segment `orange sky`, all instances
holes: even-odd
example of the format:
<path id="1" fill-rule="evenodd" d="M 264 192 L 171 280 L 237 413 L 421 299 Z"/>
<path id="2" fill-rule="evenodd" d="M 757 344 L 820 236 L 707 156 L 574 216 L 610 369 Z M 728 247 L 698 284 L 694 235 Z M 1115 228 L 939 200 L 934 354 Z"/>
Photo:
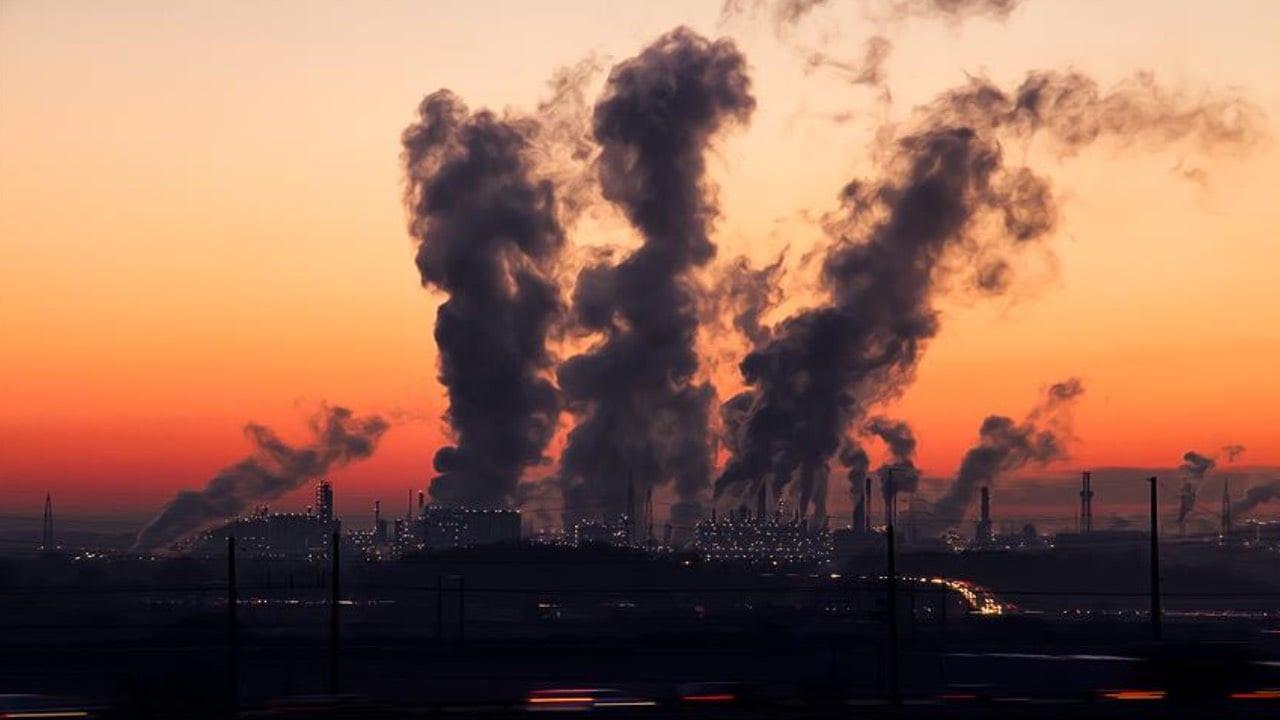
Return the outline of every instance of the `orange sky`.
<path id="1" fill-rule="evenodd" d="M 65 506 L 150 507 L 180 487 L 195 487 L 248 449 L 238 430 L 249 419 L 298 437 L 304 419 L 321 400 L 410 418 L 392 430 L 378 456 L 339 475 L 339 496 L 400 498 L 408 486 L 422 487 L 442 432 L 431 323 L 438 298 L 419 287 L 400 202 L 398 138 L 422 95 L 447 85 L 474 106 L 532 107 L 553 71 L 589 54 L 621 60 L 676 23 L 736 37 L 750 58 L 760 107 L 749 129 L 726 138 L 711 162 L 724 212 L 716 233 L 722 254 L 765 258 L 815 237 L 798 213 L 830 208 L 837 188 L 864 169 L 870 122 L 832 123 L 832 113 L 879 116 L 873 93 L 803 69 L 801 58 L 762 21 L 717 25 L 719 3 L 422 2 L 114 3 L 8 1 L 0 9 L 0 507 L 29 510 L 51 489 Z M 921 439 L 920 463 L 932 475 L 952 472 L 987 412 L 1023 415 L 1045 383 L 1079 374 L 1089 388 L 1076 417 L 1075 465 L 1173 465 L 1185 450 L 1244 444 L 1250 465 L 1280 465 L 1280 291 L 1280 205 L 1274 198 L 1280 162 L 1279 6 L 1266 0 L 1210 3 L 1031 1 L 1004 24 L 913 21 L 890 31 L 896 47 L 888 66 L 895 117 L 973 73 L 1011 84 L 1028 69 L 1077 67 L 1107 84 L 1144 69 L 1174 88 L 1236 87 L 1266 113 L 1269 140 L 1247 151 L 1211 156 L 1191 149 L 1100 148 L 1069 160 L 1036 164 L 1057 184 L 1064 219 L 1053 244 L 1058 268 L 1021 285 L 1015 301 L 946 301 L 943 331 L 929 349 L 915 385 L 889 412 L 912 422 Z M 817 14 L 792 39 L 853 58 L 873 28 L 853 7 Z M 1174 166 L 1206 170 L 1204 185 L 1180 177 Z M 583 230 L 578 243 L 608 242 Z"/>

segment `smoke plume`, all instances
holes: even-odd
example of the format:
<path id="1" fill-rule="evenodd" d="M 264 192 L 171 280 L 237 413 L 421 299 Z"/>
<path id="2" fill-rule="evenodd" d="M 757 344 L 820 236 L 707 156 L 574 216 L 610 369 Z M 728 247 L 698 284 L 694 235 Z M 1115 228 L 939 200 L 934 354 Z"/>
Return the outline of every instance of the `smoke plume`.
<path id="1" fill-rule="evenodd" d="M 1231 444 L 1223 447 L 1222 452 L 1226 457 L 1228 463 L 1233 463 L 1242 454 L 1246 451 L 1245 446 L 1238 444 Z"/>
<path id="2" fill-rule="evenodd" d="M 935 18 L 958 22 L 967 17 L 985 17 L 1004 21 L 1024 0 L 889 0 L 870 4 L 869 10 L 874 19 L 882 23 L 906 20 L 912 18 Z M 829 0 L 775 0 L 771 3 L 766 0 L 725 0 L 721 7 L 720 22 L 725 22 L 737 16 L 754 14 L 766 6 L 771 6 L 771 18 L 776 32 L 781 35 L 797 25 L 815 9 L 829 4 Z"/>
<path id="3" fill-rule="evenodd" d="M 911 428 L 904 422 L 891 420 L 881 416 L 870 418 L 863 429 L 864 433 L 878 437 L 884 442 L 889 450 L 890 456 L 887 462 L 877 469 L 884 501 L 886 525 L 893 524 L 896 496 L 901 493 L 913 493 L 918 485 L 919 473 L 914 463 L 914 455 L 917 443 Z"/>
<path id="4" fill-rule="evenodd" d="M 1184 462 L 1178 467 L 1183 479 L 1183 484 L 1179 494 L 1179 500 L 1178 523 L 1183 523 L 1188 515 L 1193 511 L 1197 498 L 1199 487 L 1208 472 L 1215 467 L 1215 461 L 1211 458 L 1189 450 L 1183 457 Z"/>
<path id="5" fill-rule="evenodd" d="M 305 446 L 293 447 L 284 442 L 270 428 L 250 423 L 244 429 L 245 436 L 254 446 L 253 454 L 223 469 L 201 491 L 181 490 L 138 535 L 133 548 L 141 550 L 162 549 L 215 523 L 237 515 L 257 504 L 276 499 L 337 468 L 371 456 L 389 425 L 382 417 L 375 415 L 357 416 L 345 407 L 325 407 L 308 421 L 313 438 Z"/>
<path id="6" fill-rule="evenodd" d="M 957 277 L 982 294 L 1000 295 L 1012 284 L 1016 254 L 1053 234 L 1058 208 L 1049 183 L 1026 167 L 1006 165 L 1003 145 L 1042 136 L 1066 155 L 1102 138 L 1144 139 L 1155 145 L 1192 139 L 1206 146 L 1252 141 L 1257 111 L 1235 98 L 1206 94 L 1194 102 L 1161 88 L 1145 75 L 1106 92 L 1080 73 L 1035 72 L 1010 94 L 981 77 L 940 95 L 878 153 L 879 178 L 848 182 L 841 195 L 843 211 L 827 221 L 832 241 L 823 262 L 821 278 L 827 297 L 819 307 L 799 312 L 773 328 L 769 342 L 748 354 L 739 366 L 748 389 L 732 402 L 748 409 L 739 446 L 716 482 L 716 492 L 737 494 L 772 475 L 775 485 L 787 485 L 798 470 L 802 489 L 833 458 L 847 429 L 865 417 L 871 407 L 897 397 L 912 381 L 921 355 L 941 324 L 934 300 Z"/>
<path id="7" fill-rule="evenodd" d="M 1261 504 L 1269 503 L 1273 499 L 1280 498 L 1280 480 L 1272 480 L 1250 488 L 1243 498 L 1232 504 L 1231 511 L 1233 517 L 1241 517 Z"/>
<path id="8" fill-rule="evenodd" d="M 416 261 L 423 285 L 441 289 L 449 298 L 438 308 L 434 332 L 440 355 L 440 379 L 448 392 L 453 445 L 437 450 L 430 493 L 436 503 L 480 507 L 505 507 L 515 498 L 516 486 L 525 468 L 543 461 L 543 453 L 557 425 L 560 403 L 549 377 L 548 332 L 562 312 L 562 301 L 552 273 L 564 240 L 552 183 L 534 177 L 529 151 L 538 127 L 534 121 L 499 117 L 488 111 L 471 112 L 453 93 L 443 89 L 423 99 L 417 121 L 404 131 L 402 138 L 410 232 L 417 245 Z"/>
<path id="9" fill-rule="evenodd" d="M 727 125 L 747 122 L 755 106 L 744 57 L 730 40 L 709 41 L 682 27 L 663 36 L 637 56 L 613 68 L 593 117 L 594 136 L 601 148 L 598 169 L 602 193 L 622 210 L 641 235 L 644 244 L 617 265 L 599 264 L 583 269 L 574 292 L 574 313 L 584 331 L 602 333 L 603 339 L 589 351 L 566 360 L 558 369 L 559 384 L 578 423 L 569 434 L 561 463 L 567 522 L 574 521 L 577 507 L 602 507 L 613 515 L 626 508 L 625 490 L 633 481 L 638 490 L 673 482 L 678 501 L 672 511 L 672 523 L 685 526 L 698 519 L 710 469 L 708 425 L 712 386 L 694 381 L 699 364 L 695 349 L 700 291 L 690 273 L 713 258 L 715 249 L 707 233 L 718 212 L 712 190 L 706 183 L 704 155 L 718 130 Z"/>
<path id="10" fill-rule="evenodd" d="M 964 454 L 956 480 L 934 504 L 935 519 L 949 527 L 959 526 L 977 496 L 980 487 L 992 485 L 998 477 L 1018 470 L 1030 464 L 1043 465 L 1066 457 L 1066 445 L 1071 439 L 1069 426 L 1071 406 L 1085 391 L 1079 379 L 1073 378 L 1050 386 L 1043 401 L 1021 423 L 1000 415 L 987 416 L 979 431 L 979 442 Z"/>

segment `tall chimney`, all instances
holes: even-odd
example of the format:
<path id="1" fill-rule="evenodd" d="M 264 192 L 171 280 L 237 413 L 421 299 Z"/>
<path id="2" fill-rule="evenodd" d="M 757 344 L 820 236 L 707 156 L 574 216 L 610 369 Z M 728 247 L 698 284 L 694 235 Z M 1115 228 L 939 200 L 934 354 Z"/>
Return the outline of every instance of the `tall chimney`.
<path id="1" fill-rule="evenodd" d="M 425 493 L 420 490 L 417 495 L 418 501 L 417 506 L 420 514 L 424 508 L 425 498 Z"/>
<path id="2" fill-rule="evenodd" d="M 1080 493 L 1081 503 L 1079 530 L 1082 533 L 1090 533 L 1092 530 L 1092 504 L 1093 492 L 1091 488 L 1091 472 L 1085 470 L 1082 474 L 1082 489 Z"/>
<path id="3" fill-rule="evenodd" d="M 865 480 L 863 497 L 865 502 L 864 523 L 864 531 L 868 533 L 871 531 L 872 522 L 871 521 L 872 516 L 873 482 L 871 477 L 867 476 Z"/>
<path id="4" fill-rule="evenodd" d="M 991 522 L 990 513 L 990 504 L 989 487 L 983 486 L 980 491 L 981 495 L 980 512 L 980 518 L 976 525 L 976 542 L 983 543 L 991 542 L 994 538 Z"/>
<path id="5" fill-rule="evenodd" d="M 47 551 L 54 549 L 53 515 L 51 500 L 51 494 L 47 492 L 44 507 L 44 511 L 42 527 L 42 542 L 41 549 Z"/>
<path id="6" fill-rule="evenodd" d="M 854 499 L 854 505 L 852 517 L 852 526 L 853 532 L 860 534 L 865 532 L 866 518 L 865 496 L 856 496 Z"/>
<path id="7" fill-rule="evenodd" d="M 1231 506 L 1228 483 L 1228 479 L 1224 478 L 1223 485 L 1222 503 L 1221 512 L 1221 535 L 1224 540 L 1230 537 L 1232 529 Z"/>

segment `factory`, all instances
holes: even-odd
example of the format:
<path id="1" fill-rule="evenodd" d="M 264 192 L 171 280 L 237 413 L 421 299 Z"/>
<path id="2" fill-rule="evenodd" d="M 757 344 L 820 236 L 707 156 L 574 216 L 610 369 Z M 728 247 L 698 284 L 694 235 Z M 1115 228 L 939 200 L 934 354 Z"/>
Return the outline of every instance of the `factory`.
<path id="1" fill-rule="evenodd" d="M 789 519 L 786 515 L 785 501 L 780 501 L 774 514 L 770 517 L 766 511 L 765 491 L 762 486 L 755 515 L 745 507 L 719 518 L 714 510 L 711 518 L 700 521 L 694 530 L 694 548 L 706 561 L 719 562 L 780 565 L 808 564 L 828 561 L 832 555 L 832 541 L 826 527 L 813 527 L 797 513 Z"/>
<path id="2" fill-rule="evenodd" d="M 178 548 L 196 556 L 222 555 L 226 552 L 226 538 L 234 536 L 238 552 L 249 557 L 303 559 L 327 557 L 333 534 L 341 530 L 341 521 L 333 516 L 333 491 L 329 482 L 321 479 L 316 488 L 316 505 L 303 513 L 273 513 L 265 505 L 246 516 L 238 517 L 218 527 L 204 532 L 184 542 Z"/>

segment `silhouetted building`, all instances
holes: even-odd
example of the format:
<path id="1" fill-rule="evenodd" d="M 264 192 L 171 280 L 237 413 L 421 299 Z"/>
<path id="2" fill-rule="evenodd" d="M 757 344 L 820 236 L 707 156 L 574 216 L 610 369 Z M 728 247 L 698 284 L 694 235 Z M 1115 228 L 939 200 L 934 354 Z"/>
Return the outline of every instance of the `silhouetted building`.
<path id="1" fill-rule="evenodd" d="M 752 517 L 750 511 L 745 509 L 728 513 L 725 517 L 702 520 L 695 526 L 694 547 L 706 560 L 732 562 L 751 562 L 784 564 L 818 562 L 831 559 L 831 537 L 824 527 L 811 531 L 808 522 L 798 517 L 784 521 L 780 509 L 774 518 Z"/>
<path id="2" fill-rule="evenodd" d="M 315 510 L 317 518 L 323 522 L 329 522 L 334 519 L 333 510 L 333 491 L 332 486 L 327 480 L 321 479 L 316 487 L 316 493 Z"/>
<path id="3" fill-rule="evenodd" d="M 521 518 L 518 511 L 501 509 L 478 509 L 430 505 L 426 505 L 421 516 L 421 540 L 427 548 L 435 550 L 475 546 L 498 543 L 519 541 L 521 534 Z"/>

